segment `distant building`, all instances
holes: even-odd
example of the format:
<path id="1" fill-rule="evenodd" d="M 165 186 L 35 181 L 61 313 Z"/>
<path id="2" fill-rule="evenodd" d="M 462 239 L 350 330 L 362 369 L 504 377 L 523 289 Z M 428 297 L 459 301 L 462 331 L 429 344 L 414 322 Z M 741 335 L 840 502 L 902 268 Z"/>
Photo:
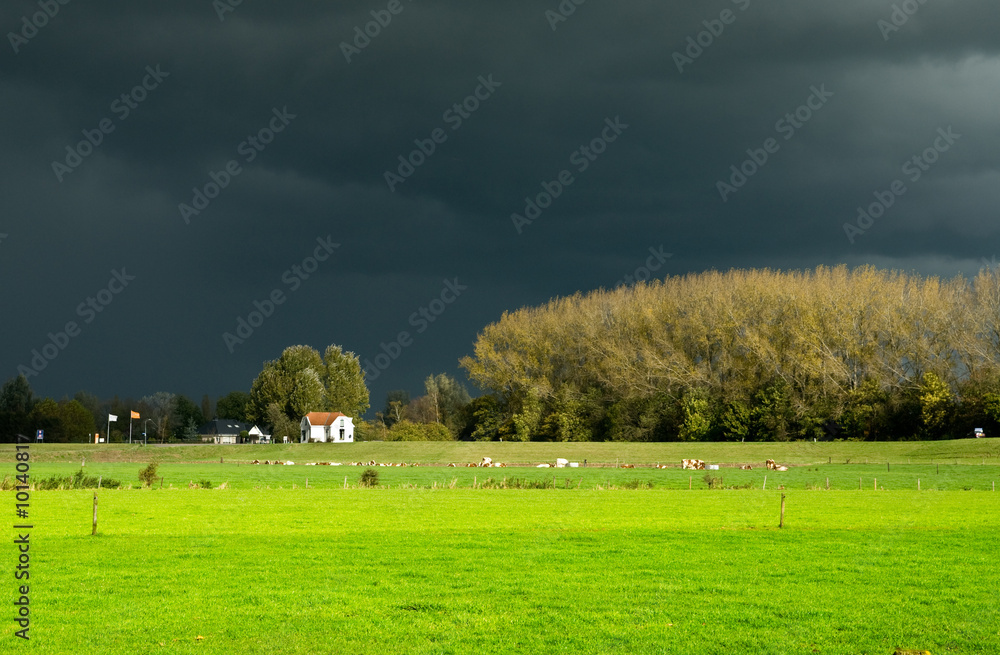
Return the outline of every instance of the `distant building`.
<path id="1" fill-rule="evenodd" d="M 271 443 L 271 436 L 263 433 L 261 429 L 255 425 L 231 419 L 217 419 L 204 424 L 197 429 L 203 443 L 226 444 L 253 443 Z M 247 432 L 249 437 L 240 438 L 241 432 Z"/>
<path id="2" fill-rule="evenodd" d="M 267 444 L 271 443 L 271 435 L 265 434 L 263 432 L 258 426 L 254 425 L 252 429 L 248 431 L 250 438 L 250 443 L 257 444 Z"/>
<path id="3" fill-rule="evenodd" d="M 303 416 L 300 424 L 301 430 L 300 439 L 302 443 L 316 442 L 329 443 L 354 443 L 354 430 L 353 419 L 339 412 L 311 412 Z"/>

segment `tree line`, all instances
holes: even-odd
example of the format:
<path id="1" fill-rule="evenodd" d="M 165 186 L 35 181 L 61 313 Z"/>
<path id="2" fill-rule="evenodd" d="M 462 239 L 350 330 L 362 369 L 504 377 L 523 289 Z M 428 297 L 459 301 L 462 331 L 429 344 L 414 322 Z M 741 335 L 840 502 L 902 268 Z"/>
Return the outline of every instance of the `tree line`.
<path id="1" fill-rule="evenodd" d="M 984 269 L 974 278 L 943 279 L 863 267 L 851 270 L 841 266 L 804 272 L 760 270 L 713 271 L 555 299 L 544 305 L 508 312 L 478 335 L 473 356 L 461 360 L 471 379 L 488 394 L 473 401 L 474 438 L 523 440 L 744 441 L 840 438 L 862 440 L 959 438 L 972 435 L 973 428 L 984 427 L 989 435 L 1000 435 L 1000 273 Z"/>
<path id="2" fill-rule="evenodd" d="M 19 375 L 6 381 L 0 389 L 0 442 L 14 442 L 19 433 L 33 439 L 37 429 L 44 430 L 44 441 L 58 443 L 93 443 L 95 434 L 113 443 L 128 440 L 131 411 L 139 413 L 141 419 L 133 419 L 132 439 L 141 441 L 146 431 L 148 440 L 166 442 L 198 440 L 197 427 L 215 416 L 216 411 L 224 414 L 233 413 L 232 406 L 238 403 L 239 391 L 220 398 L 215 408 L 209 395 L 202 396 L 200 405 L 183 395 L 166 392 L 159 392 L 136 399 L 115 397 L 103 400 L 91 393 L 81 390 L 71 398 L 65 397 L 59 400 L 36 397 L 24 375 Z M 117 416 L 117 421 L 109 421 L 109 415 Z"/>
<path id="3" fill-rule="evenodd" d="M 5 441 L 42 427 L 50 441 L 85 440 L 103 428 L 108 412 L 126 419 L 133 408 L 152 421 L 150 436 L 159 440 L 197 440 L 196 426 L 212 416 L 259 424 L 277 437 L 297 438 L 301 416 L 310 411 L 340 411 L 355 419 L 357 440 L 426 440 L 669 441 L 835 439 L 870 440 L 960 438 L 984 427 L 988 436 L 1000 436 L 1000 272 L 986 268 L 972 279 L 927 277 L 866 267 L 839 267 L 800 272 L 761 270 L 712 271 L 554 299 L 544 305 L 505 313 L 477 336 L 473 354 L 460 363 L 484 394 L 473 399 L 462 384 L 447 374 L 429 375 L 422 395 L 412 398 L 406 390 L 392 390 L 373 421 L 362 420 L 371 403 L 358 356 L 332 344 L 321 353 L 310 346 L 291 346 L 263 366 L 247 391 L 233 391 L 213 405 L 206 395 L 199 406 L 184 396 L 163 392 L 135 400 L 104 400 L 81 391 L 72 399 L 35 399 L 24 376 L 11 379 L 0 390 L 0 435 Z M 125 439 L 124 423 L 112 424 L 111 441 Z"/>

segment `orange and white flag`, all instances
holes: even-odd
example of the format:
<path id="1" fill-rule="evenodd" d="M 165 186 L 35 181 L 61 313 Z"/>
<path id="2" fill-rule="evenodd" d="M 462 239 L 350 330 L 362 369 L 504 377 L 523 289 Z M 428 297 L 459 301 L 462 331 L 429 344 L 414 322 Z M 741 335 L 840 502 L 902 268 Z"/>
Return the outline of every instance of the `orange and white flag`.
<path id="1" fill-rule="evenodd" d="M 140 418 L 140 414 L 139 413 L 135 411 L 131 411 L 131 418 L 134 419 L 138 419 Z"/>

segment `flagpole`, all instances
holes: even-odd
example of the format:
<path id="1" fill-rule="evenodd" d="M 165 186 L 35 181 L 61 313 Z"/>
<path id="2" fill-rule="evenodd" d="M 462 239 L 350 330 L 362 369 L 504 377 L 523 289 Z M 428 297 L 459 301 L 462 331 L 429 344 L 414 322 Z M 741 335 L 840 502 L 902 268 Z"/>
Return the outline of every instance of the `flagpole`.
<path id="1" fill-rule="evenodd" d="M 110 445 L 110 412 L 108 415 L 106 438 L 106 443 Z"/>
<path id="2" fill-rule="evenodd" d="M 130 414 L 130 433 L 129 438 L 130 436 L 129 442 L 131 445 L 132 441 L 132 422 L 131 411 Z"/>

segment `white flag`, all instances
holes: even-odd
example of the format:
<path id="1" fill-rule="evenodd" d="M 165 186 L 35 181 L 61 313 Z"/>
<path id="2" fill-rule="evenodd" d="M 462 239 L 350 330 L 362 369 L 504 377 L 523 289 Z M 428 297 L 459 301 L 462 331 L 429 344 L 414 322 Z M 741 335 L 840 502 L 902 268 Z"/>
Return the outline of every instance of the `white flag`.
<path id="1" fill-rule="evenodd" d="M 117 415 L 111 414 L 109 414 L 109 421 L 117 421 Z"/>

